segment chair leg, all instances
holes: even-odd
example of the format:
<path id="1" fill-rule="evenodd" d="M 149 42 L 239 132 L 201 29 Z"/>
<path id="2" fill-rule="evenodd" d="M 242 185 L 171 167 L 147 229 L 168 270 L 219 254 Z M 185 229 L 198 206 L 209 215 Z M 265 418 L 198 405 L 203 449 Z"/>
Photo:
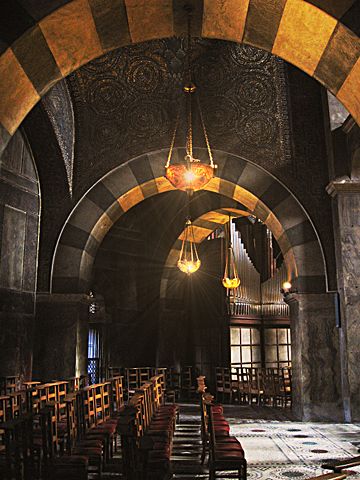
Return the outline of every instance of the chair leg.
<path id="1" fill-rule="evenodd" d="M 203 446 L 201 456 L 201 465 L 203 465 L 205 460 L 206 453 L 206 449 L 205 446 Z"/>

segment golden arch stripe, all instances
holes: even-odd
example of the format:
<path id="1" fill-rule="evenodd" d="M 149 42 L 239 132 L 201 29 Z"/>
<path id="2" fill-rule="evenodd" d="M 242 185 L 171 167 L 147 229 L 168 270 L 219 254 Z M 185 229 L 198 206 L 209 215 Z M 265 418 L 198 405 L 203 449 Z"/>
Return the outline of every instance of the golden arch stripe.
<path id="1" fill-rule="evenodd" d="M 5 129 L 10 135 L 14 133 L 26 115 L 40 99 L 37 89 L 30 79 L 35 78 L 36 64 L 41 71 L 41 96 L 59 79 L 58 70 L 64 77 L 86 63 L 108 51 L 129 43 L 168 37 L 185 30 L 186 16 L 174 15 L 175 8 L 172 0 L 73 0 L 38 22 L 33 28 L 40 28 L 44 38 L 44 46 L 36 55 L 31 52 L 33 36 L 26 32 L 21 39 L 21 51 L 30 52 L 33 61 L 21 62 L 22 58 L 16 58 L 16 49 L 9 48 L 0 57 L 0 130 Z M 298 67 L 315 78 L 339 98 L 360 125 L 360 75 L 359 71 L 360 43 L 359 37 L 342 25 L 338 19 L 352 4 L 352 0 L 340 0 L 338 8 L 333 9 L 332 3 L 321 0 L 310 2 L 303 0 L 275 0 L 271 2 L 263 0 L 204 0 L 201 19 L 201 34 L 206 38 L 215 38 L 246 43 L 264 48 Z M 6 133 L 0 147 L 0 152 L 4 149 L 8 140 Z M 54 68 L 54 58 L 58 69 Z"/>

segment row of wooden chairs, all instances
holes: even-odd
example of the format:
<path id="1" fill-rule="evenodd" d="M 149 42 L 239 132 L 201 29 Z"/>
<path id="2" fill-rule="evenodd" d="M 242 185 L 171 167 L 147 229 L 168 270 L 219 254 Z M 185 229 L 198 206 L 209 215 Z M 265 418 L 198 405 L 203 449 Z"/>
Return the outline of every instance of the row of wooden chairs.
<path id="1" fill-rule="evenodd" d="M 216 367 L 216 395 L 218 400 L 224 401 L 228 400 L 231 404 L 234 400 L 239 403 L 258 404 L 269 404 L 273 406 L 291 406 L 292 378 L 291 367 L 281 368 L 282 369 L 269 368 L 223 367 Z"/>
<path id="2" fill-rule="evenodd" d="M 223 415 L 223 405 L 214 403 L 214 398 L 211 394 L 206 392 L 207 388 L 204 375 L 197 378 L 198 387 L 197 391 L 200 397 L 201 425 L 201 432 L 203 449 L 201 459 L 203 464 L 207 452 L 209 452 L 209 475 L 210 480 L 215 480 L 219 470 L 221 474 L 226 471 L 238 471 L 238 479 L 246 479 L 247 471 L 247 467 L 244 452 L 239 441 L 236 438 L 229 435 L 230 428 Z M 345 469 L 360 465 L 360 456 L 337 461 L 329 462 L 321 467 L 325 469 L 331 470 L 335 473 L 328 473 L 315 477 L 308 478 L 307 480 L 343 480 L 348 477 Z"/>
<path id="3" fill-rule="evenodd" d="M 160 480 L 170 477 L 170 460 L 172 448 L 172 440 L 175 429 L 176 419 L 178 408 L 175 404 L 165 405 L 165 393 L 163 389 L 164 374 L 153 377 L 136 390 L 122 413 L 119 428 L 121 435 L 122 453 L 125 478 L 129 480 Z"/>
<path id="4" fill-rule="evenodd" d="M 103 467 L 109 460 L 116 448 L 116 434 L 119 417 L 124 405 L 122 382 L 121 377 L 115 377 L 104 383 L 90 386 L 80 389 L 80 382 L 61 381 L 35 385 L 25 391 L 25 397 L 19 392 L 3 397 L 0 402 L 0 478 L 23 480 L 39 478 L 64 479 L 87 479 L 88 471 L 94 470 L 100 478 Z M 12 406 L 12 400 L 16 396 L 20 408 L 16 411 Z M 73 391 L 69 392 L 70 387 Z"/>
<path id="5" fill-rule="evenodd" d="M 121 367 L 109 367 L 108 376 L 121 375 L 124 379 L 124 388 L 128 398 L 145 382 L 150 380 L 150 378 L 156 375 L 163 375 L 163 388 L 168 396 L 173 397 L 173 401 L 177 401 L 180 396 L 185 399 L 189 399 L 195 396 L 196 388 L 196 375 L 195 368 L 191 366 L 184 366 L 178 369 L 179 368 L 171 366 L 169 367 L 133 367 L 129 368 Z"/>
<path id="6" fill-rule="evenodd" d="M 0 377 L 0 396 L 6 396 L 19 391 L 24 391 L 33 388 L 42 383 L 42 382 L 33 380 L 29 381 L 21 380 L 20 376 L 7 376 L 3 377 Z M 88 375 L 83 375 L 78 377 L 73 377 L 66 379 L 68 386 L 68 391 L 72 392 L 89 385 L 89 379 Z M 55 381 L 49 383 L 57 383 Z"/>
<path id="7" fill-rule="evenodd" d="M 197 379 L 198 388 L 197 389 L 200 399 L 201 427 L 202 448 L 201 463 L 204 463 L 207 452 L 208 454 L 209 476 L 210 480 L 214 480 L 217 476 L 217 471 L 222 474 L 226 471 L 236 471 L 238 480 L 246 480 L 247 476 L 247 463 L 242 445 L 236 437 L 230 436 L 230 427 L 223 414 L 223 409 L 222 405 L 213 403 L 214 398 L 211 394 L 206 392 L 207 389 L 204 376 L 199 376 Z"/>

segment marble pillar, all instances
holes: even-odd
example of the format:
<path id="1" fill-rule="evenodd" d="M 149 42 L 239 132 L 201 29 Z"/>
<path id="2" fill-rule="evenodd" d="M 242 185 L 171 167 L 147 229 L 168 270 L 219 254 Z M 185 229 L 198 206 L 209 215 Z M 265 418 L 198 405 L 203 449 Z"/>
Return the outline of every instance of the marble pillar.
<path id="1" fill-rule="evenodd" d="M 360 421 L 360 181 L 347 179 L 346 180 L 334 181 L 329 184 L 327 188 L 328 193 L 333 197 L 333 203 L 338 290 L 340 298 L 341 314 L 340 344 L 341 358 L 341 378 L 345 417 L 345 421 Z"/>
<path id="2" fill-rule="evenodd" d="M 86 374 L 87 368 L 87 355 L 89 312 L 90 297 L 82 294 L 38 294 L 36 303 L 35 338 L 34 347 L 33 378 L 48 381 L 54 379 L 59 379 Z"/>
<path id="3" fill-rule="evenodd" d="M 293 401 L 293 411 L 298 418 L 304 421 L 343 421 L 343 414 L 341 396 L 339 344 L 339 333 L 336 325 L 334 299 L 334 294 L 328 293 L 321 294 L 295 293 L 286 296 L 285 301 L 289 304 L 290 312 L 292 341 Z"/>

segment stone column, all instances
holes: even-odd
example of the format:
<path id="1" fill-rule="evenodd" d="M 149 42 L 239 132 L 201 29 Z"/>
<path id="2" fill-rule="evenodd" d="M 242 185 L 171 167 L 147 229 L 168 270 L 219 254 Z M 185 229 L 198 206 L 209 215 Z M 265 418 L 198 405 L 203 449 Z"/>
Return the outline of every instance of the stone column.
<path id="1" fill-rule="evenodd" d="M 88 310 L 91 298 L 82 294 L 40 294 L 37 296 L 36 309 L 33 373 L 33 378 L 48 381 L 54 379 L 59 379 L 86 374 L 87 366 L 88 322 Z"/>
<path id="2" fill-rule="evenodd" d="M 341 396 L 339 347 L 338 332 L 335 319 L 334 294 L 326 293 L 322 294 L 294 293 L 286 296 L 285 301 L 289 304 L 290 310 L 292 345 L 293 397 L 293 411 L 298 418 L 304 421 L 320 420 L 329 421 L 343 421 L 343 414 Z"/>
<path id="3" fill-rule="evenodd" d="M 337 272 L 338 289 L 340 297 L 341 315 L 340 343 L 341 361 L 341 378 L 345 416 L 345 421 L 360 421 L 360 182 L 348 180 L 334 181 L 329 184 L 327 188 L 328 193 L 333 197 L 333 203 Z"/>

